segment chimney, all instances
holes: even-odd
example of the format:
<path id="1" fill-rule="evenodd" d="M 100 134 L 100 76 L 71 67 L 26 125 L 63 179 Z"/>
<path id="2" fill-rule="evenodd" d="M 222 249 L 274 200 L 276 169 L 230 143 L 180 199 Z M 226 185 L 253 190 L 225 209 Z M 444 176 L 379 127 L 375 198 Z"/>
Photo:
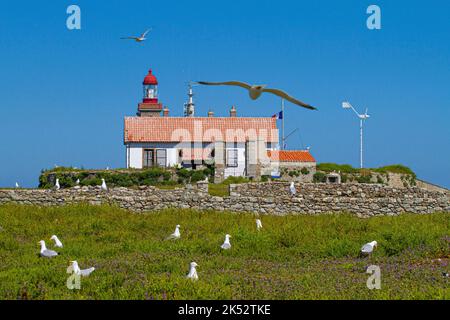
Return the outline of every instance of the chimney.
<path id="1" fill-rule="evenodd" d="M 169 110 L 166 106 L 163 110 L 163 117 L 169 117 Z"/>
<path id="2" fill-rule="evenodd" d="M 232 107 L 230 111 L 230 117 L 236 117 L 237 115 L 237 111 L 235 107 L 236 106 L 232 106 Z"/>
<path id="3" fill-rule="evenodd" d="M 211 110 L 208 111 L 208 116 L 209 118 L 214 117 L 214 112 Z"/>

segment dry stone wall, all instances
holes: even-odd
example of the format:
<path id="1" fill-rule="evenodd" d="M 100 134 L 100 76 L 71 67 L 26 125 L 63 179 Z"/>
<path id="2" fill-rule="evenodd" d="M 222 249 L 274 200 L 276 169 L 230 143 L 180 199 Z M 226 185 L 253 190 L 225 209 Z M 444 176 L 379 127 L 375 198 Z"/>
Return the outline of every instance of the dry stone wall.
<path id="1" fill-rule="evenodd" d="M 171 190 L 165 190 L 150 186 L 137 189 L 113 188 L 106 192 L 97 187 L 79 187 L 58 190 L 30 189 L 0 190 L 0 204 L 13 203 L 29 205 L 51 206 L 75 203 L 110 204 L 134 211 L 141 212 L 173 207 L 203 210 L 227 210 L 237 212 L 250 212 L 281 215 L 288 214 L 318 214 L 334 212 L 350 212 L 362 217 L 367 217 L 377 215 L 395 215 L 405 212 L 425 214 L 439 211 L 450 212 L 449 192 L 430 191 L 418 188 L 394 188 L 379 184 L 317 184 L 311 183 L 297 184 L 297 192 L 295 196 L 291 196 L 288 190 L 288 183 L 275 182 L 242 184 L 230 185 L 230 197 L 224 197 L 212 196 L 208 194 L 208 184 L 201 182 L 194 186 L 188 186 Z"/>

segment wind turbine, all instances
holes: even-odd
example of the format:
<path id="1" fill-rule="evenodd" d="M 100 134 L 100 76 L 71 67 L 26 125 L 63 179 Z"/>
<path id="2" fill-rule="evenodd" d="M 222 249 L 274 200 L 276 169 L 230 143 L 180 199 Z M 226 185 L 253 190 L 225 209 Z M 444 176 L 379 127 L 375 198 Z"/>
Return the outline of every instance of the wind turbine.
<path id="1" fill-rule="evenodd" d="M 363 125 L 364 121 L 368 119 L 370 117 L 368 114 L 368 108 L 366 108 L 366 110 L 364 114 L 359 114 L 351 104 L 347 101 L 346 101 L 342 103 L 342 107 L 345 109 L 352 109 L 358 117 L 360 120 L 360 168 L 363 168 Z"/>

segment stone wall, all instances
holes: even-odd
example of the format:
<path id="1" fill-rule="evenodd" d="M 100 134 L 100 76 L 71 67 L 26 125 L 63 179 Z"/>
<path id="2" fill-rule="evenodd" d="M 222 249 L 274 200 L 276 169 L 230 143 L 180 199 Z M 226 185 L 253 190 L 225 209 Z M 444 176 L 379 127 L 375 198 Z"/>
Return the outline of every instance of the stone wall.
<path id="1" fill-rule="evenodd" d="M 148 211 L 172 207 L 206 210 L 226 210 L 238 212 L 245 211 L 281 215 L 290 213 L 297 214 L 316 214 L 334 212 L 351 212 L 362 217 L 377 215 L 395 215 L 403 212 L 428 213 L 439 211 L 450 212 L 449 194 L 442 192 L 429 191 L 418 188 L 396 189 L 382 185 L 370 184 L 351 185 L 343 184 L 338 185 L 322 184 L 297 184 L 297 193 L 293 198 L 288 191 L 288 183 L 275 182 L 267 183 L 254 183 L 230 185 L 230 197 L 209 196 L 208 191 L 208 183 L 201 182 L 196 185 L 170 190 L 165 190 L 150 186 L 137 189 L 113 188 L 106 192 L 102 191 L 99 187 L 77 187 L 68 189 L 54 190 L 31 189 L 0 190 L 0 204 L 11 203 L 48 206 L 84 202 L 92 204 L 113 204 L 123 208 L 138 212 Z"/>

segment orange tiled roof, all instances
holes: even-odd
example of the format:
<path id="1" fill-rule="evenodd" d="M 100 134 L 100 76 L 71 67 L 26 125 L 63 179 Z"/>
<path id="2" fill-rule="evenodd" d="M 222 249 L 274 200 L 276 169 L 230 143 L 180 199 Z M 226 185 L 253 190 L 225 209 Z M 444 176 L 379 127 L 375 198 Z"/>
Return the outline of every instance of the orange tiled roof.
<path id="1" fill-rule="evenodd" d="M 278 151 L 268 151 L 268 156 L 272 161 L 287 162 L 316 162 L 316 161 L 309 151 L 305 150 L 280 150 Z"/>
<path id="2" fill-rule="evenodd" d="M 221 136 L 224 142 L 244 142 L 248 140 L 256 140 L 258 136 L 262 136 L 266 142 L 278 143 L 278 131 L 275 118 L 237 117 L 125 117 L 124 134 L 124 142 L 172 142 L 191 141 L 195 142 L 199 141 L 208 142 L 219 140 L 217 136 Z"/>

